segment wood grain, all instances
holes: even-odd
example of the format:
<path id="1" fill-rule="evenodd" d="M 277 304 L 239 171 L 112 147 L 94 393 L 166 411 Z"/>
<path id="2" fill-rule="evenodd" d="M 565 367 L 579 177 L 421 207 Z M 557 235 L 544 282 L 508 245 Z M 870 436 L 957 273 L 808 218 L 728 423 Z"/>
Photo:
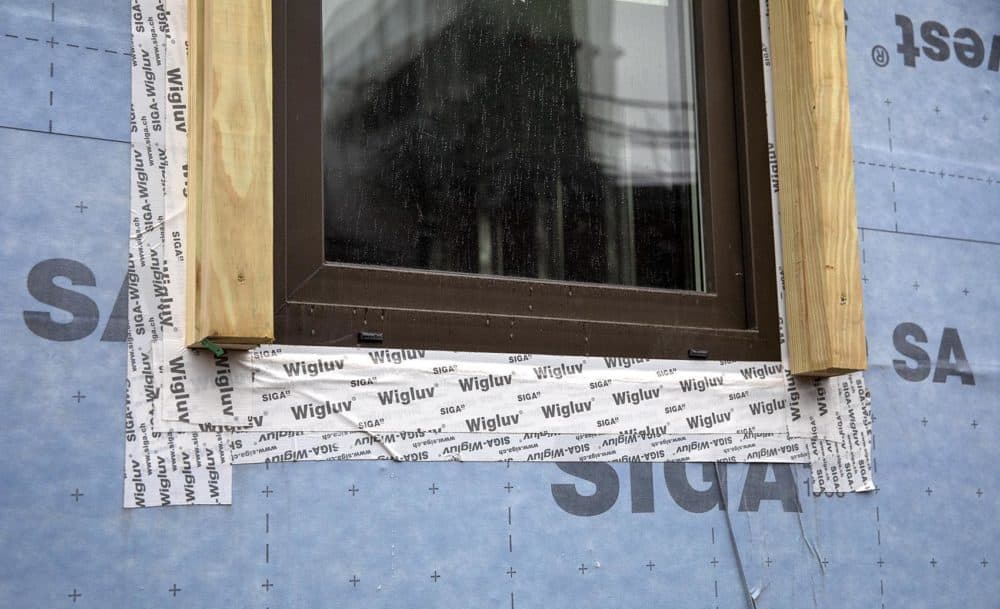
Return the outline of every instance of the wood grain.
<path id="1" fill-rule="evenodd" d="M 863 369 L 867 366 L 848 93 L 843 0 L 770 0 L 770 13 L 781 225 L 788 342 L 792 374 L 827 376 Z"/>
<path id="2" fill-rule="evenodd" d="M 273 175 L 271 23 L 271 0 L 189 0 L 189 111 L 190 115 L 189 158 L 186 342 L 194 348 L 207 338 L 224 347 L 247 348 L 273 340 L 273 271 L 272 240 Z"/>

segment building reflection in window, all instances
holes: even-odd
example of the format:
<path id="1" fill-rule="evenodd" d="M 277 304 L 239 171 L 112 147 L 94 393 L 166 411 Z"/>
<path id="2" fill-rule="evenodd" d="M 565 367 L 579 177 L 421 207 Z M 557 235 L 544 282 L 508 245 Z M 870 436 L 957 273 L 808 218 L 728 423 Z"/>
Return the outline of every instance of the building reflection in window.
<path id="1" fill-rule="evenodd" d="M 704 286 L 698 180 L 696 118 L 689 0 L 324 0 L 324 165 L 326 258 L 331 261 L 494 275 L 695 290 Z"/>

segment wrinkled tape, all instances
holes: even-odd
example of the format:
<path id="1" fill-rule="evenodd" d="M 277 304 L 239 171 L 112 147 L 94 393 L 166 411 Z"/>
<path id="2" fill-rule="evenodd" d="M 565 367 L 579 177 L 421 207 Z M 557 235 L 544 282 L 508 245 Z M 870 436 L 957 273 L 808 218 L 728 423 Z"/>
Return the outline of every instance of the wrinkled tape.
<path id="1" fill-rule="evenodd" d="M 383 431 L 434 430 L 452 433 L 612 433 L 651 426 L 660 434 L 747 433 L 787 434 L 788 398 L 782 366 L 776 363 L 704 362 L 608 357 L 599 358 L 434 351 L 426 350 L 363 350 L 351 348 L 278 346 L 261 348 L 253 352 L 253 425 L 272 430 L 307 431 Z"/>
<path id="2" fill-rule="evenodd" d="M 129 311 L 127 389 L 125 409 L 125 449 L 123 505 L 129 507 L 231 503 L 231 438 L 219 432 L 175 433 L 158 412 L 169 384 L 163 366 L 164 339 L 182 328 L 183 311 L 172 309 L 177 299 L 183 296 L 183 252 L 174 247 L 178 240 L 166 227 L 183 224 L 183 199 L 169 216 L 164 205 L 168 185 L 176 186 L 177 169 L 181 166 L 168 150 L 178 151 L 178 142 L 186 142 L 183 104 L 168 103 L 167 92 L 183 94 L 183 82 L 168 73 L 168 61 L 183 65 L 183 39 L 176 36 L 176 24 L 185 22 L 184 2 L 173 2 L 171 18 L 152 0 L 140 0 L 134 4 L 131 139 L 130 237 L 127 282 Z M 200 354 L 186 354 L 199 370 L 211 370 L 214 362 Z M 249 399 L 240 402 L 250 408 Z"/>

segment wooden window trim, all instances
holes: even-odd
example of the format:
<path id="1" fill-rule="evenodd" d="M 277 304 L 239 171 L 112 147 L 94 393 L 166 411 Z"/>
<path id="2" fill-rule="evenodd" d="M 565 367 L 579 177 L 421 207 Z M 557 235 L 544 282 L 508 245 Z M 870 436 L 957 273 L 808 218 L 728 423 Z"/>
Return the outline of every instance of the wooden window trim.
<path id="1" fill-rule="evenodd" d="M 774 104 L 781 187 L 779 196 L 789 357 L 792 374 L 828 376 L 867 368 L 867 349 L 863 309 L 847 73 L 844 0 L 771 0 L 769 4 L 773 58 Z"/>
<path id="2" fill-rule="evenodd" d="M 591 345 L 621 339 L 623 327 L 636 350 L 660 357 L 686 357 L 682 351 L 693 346 L 713 351 L 735 338 L 750 345 L 764 328 L 776 328 L 772 285 L 746 288 L 746 316 L 744 329 L 673 328 L 670 340 L 648 334 L 637 324 L 610 324 L 589 319 L 570 319 L 555 328 L 533 318 L 506 314 L 486 315 L 376 306 L 372 303 L 330 305 L 307 301 L 314 279 L 321 293 L 337 287 L 318 265 L 306 279 L 300 275 L 317 253 L 310 248 L 286 247 L 280 237 L 274 241 L 274 266 L 261 262 L 260 251 L 270 252 L 271 234 L 282 235 L 296 209 L 275 208 L 272 233 L 270 224 L 239 221 L 249 213 L 263 212 L 265 197 L 239 192 L 209 199 L 214 173 L 224 155 L 212 153 L 227 138 L 259 140 L 264 120 L 231 132 L 219 133 L 217 118 L 239 123 L 238 104 L 220 104 L 202 85 L 211 74 L 217 91 L 231 87 L 234 95 L 244 95 L 243 106 L 259 104 L 259 88 L 242 86 L 238 83 L 270 60 L 270 0 L 212 0 L 214 10 L 191 10 L 192 91 L 189 103 L 193 114 L 190 206 L 189 239 L 194 245 L 189 256 L 189 319 L 208 320 L 188 325 L 188 344 L 198 345 L 202 338 L 225 338 L 234 345 L 266 343 L 274 333 L 266 321 L 245 311 L 253 303 L 275 304 L 279 334 L 291 331 L 310 337 L 311 344 L 355 344 L 357 328 L 384 329 L 404 344 L 441 345 L 441 324 L 448 316 L 479 330 L 464 338 L 471 350 L 482 344 L 501 345 L 514 333 L 518 338 L 516 351 L 575 353 L 592 353 Z M 832 121 L 800 109 L 817 102 L 839 120 L 847 116 L 846 59 L 842 0 L 771 0 L 776 115 L 780 153 L 787 150 L 791 161 L 782 167 L 782 223 L 792 371 L 799 373 L 831 374 L 865 367 L 855 354 L 864 343 L 858 264 L 849 125 L 846 120 Z M 255 43 L 222 61 L 206 42 L 228 29 Z M 746 172 L 741 177 L 768 175 L 766 156 L 742 143 L 737 153 Z M 764 115 L 763 107 L 740 97 L 741 124 Z M 742 76 L 760 69 L 760 56 L 749 54 L 735 63 Z M 766 346 L 750 347 L 739 355 L 741 359 L 776 359 Z M 828 163 L 824 171 L 815 171 L 795 155 L 801 149 Z M 201 200 L 213 200 L 213 216 L 228 215 L 233 222 L 205 222 Z M 280 198 L 293 187 L 279 168 L 273 185 Z M 253 146 L 256 172 L 270 169 L 270 158 Z M 246 289 L 221 290 L 210 287 L 220 276 Z M 768 225 L 765 232 L 752 232 L 742 245 L 752 249 L 754 239 L 772 239 Z M 273 283 L 255 280 L 246 288 L 248 268 L 263 277 L 274 271 Z M 281 93 L 274 98 L 277 117 L 287 113 Z M 276 71 L 275 91 L 288 86 L 280 69 Z M 743 225 L 762 225 L 761 214 L 751 213 Z M 275 30 L 284 27 L 281 10 L 275 12 Z M 740 22 L 756 21 L 756 12 L 742 15 Z M 485 278 L 492 283 L 521 282 L 505 278 Z M 226 22 L 211 16 L 229 10 Z M 355 277 L 356 283 L 346 287 L 364 286 L 363 278 Z M 398 278 L 406 279 L 407 271 L 396 271 Z M 746 14 L 748 3 L 737 3 Z"/>
<path id="3" fill-rule="evenodd" d="M 187 344 L 199 347 L 206 338 L 224 347 L 248 348 L 274 340 L 272 245 L 273 181 L 271 17 L 271 0 L 189 0 L 189 133 L 185 334 Z"/>

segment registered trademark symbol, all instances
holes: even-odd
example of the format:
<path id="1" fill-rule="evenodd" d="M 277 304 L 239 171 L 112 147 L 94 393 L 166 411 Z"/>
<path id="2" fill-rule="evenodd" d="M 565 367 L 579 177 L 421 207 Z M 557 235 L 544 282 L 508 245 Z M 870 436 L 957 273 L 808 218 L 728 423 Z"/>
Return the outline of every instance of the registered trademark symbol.
<path id="1" fill-rule="evenodd" d="M 872 48 L 871 55 L 872 59 L 875 64 L 880 67 L 884 67 L 888 65 L 890 58 L 888 50 L 883 45 L 876 45 Z"/>

